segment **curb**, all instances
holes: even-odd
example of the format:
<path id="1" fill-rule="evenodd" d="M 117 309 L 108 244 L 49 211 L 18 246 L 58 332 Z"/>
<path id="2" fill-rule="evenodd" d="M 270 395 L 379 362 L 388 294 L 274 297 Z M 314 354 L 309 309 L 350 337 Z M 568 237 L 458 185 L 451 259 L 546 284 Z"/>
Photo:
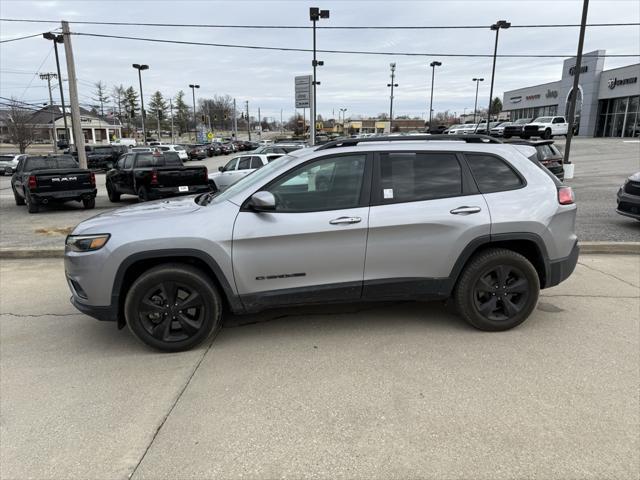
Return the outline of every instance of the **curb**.
<path id="1" fill-rule="evenodd" d="M 606 254 L 629 255 L 640 255 L 640 242 L 579 242 L 580 252 L 581 255 L 588 254 Z M 54 248 L 0 248 L 0 259 L 16 259 L 61 258 L 64 256 L 64 249 Z"/>

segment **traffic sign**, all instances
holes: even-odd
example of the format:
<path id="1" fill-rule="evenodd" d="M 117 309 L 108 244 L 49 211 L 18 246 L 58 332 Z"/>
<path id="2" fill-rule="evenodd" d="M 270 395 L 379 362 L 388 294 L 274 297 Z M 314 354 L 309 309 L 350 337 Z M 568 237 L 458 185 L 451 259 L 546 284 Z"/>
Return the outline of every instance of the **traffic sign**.
<path id="1" fill-rule="evenodd" d="M 208 132 L 207 135 L 207 139 L 211 141 L 214 138 L 214 134 L 212 132 Z"/>
<path id="2" fill-rule="evenodd" d="M 310 108 L 311 104 L 311 95 L 312 75 L 307 75 L 305 76 L 295 76 L 295 108 Z"/>

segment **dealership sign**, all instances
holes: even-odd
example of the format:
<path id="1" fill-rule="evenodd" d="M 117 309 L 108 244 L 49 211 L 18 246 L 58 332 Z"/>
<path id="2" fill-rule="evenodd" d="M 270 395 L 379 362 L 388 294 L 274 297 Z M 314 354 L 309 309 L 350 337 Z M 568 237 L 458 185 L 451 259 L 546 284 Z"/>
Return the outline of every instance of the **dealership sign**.
<path id="1" fill-rule="evenodd" d="M 540 99 L 541 95 L 539 94 L 535 94 L 533 95 L 529 95 L 525 97 L 527 101 L 528 100 L 535 100 Z"/>
<path id="2" fill-rule="evenodd" d="M 558 91 L 556 90 L 551 90 L 549 89 L 546 94 L 546 98 L 557 98 L 558 96 Z"/>
<path id="3" fill-rule="evenodd" d="M 517 103 L 521 101 L 522 99 L 522 97 L 520 96 L 515 96 L 510 98 L 511 103 Z"/>
<path id="4" fill-rule="evenodd" d="M 617 79 L 615 76 L 614 78 L 610 78 L 608 81 L 608 85 L 609 89 L 613 89 L 617 86 L 637 83 L 637 77 L 633 77 L 622 79 Z"/>
<path id="5" fill-rule="evenodd" d="M 571 76 L 575 75 L 576 71 L 576 66 L 574 65 L 569 69 L 569 73 Z M 588 66 L 584 65 L 580 67 L 580 73 L 584 73 L 588 71 Z"/>
<path id="6" fill-rule="evenodd" d="M 310 108 L 311 104 L 311 92 L 312 76 L 308 75 L 304 76 L 295 76 L 295 108 Z"/>

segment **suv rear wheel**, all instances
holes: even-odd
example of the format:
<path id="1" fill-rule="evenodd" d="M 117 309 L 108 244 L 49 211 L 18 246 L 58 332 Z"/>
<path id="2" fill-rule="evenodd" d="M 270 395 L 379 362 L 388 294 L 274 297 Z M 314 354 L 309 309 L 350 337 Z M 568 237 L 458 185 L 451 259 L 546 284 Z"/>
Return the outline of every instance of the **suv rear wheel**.
<path id="1" fill-rule="evenodd" d="M 125 302 L 125 316 L 129 328 L 136 338 L 151 347 L 160 350 L 170 352 L 187 350 L 196 346 L 208 338 L 221 324 L 222 303 L 219 294 L 208 277 L 198 269 L 187 265 L 177 264 L 168 264 L 153 268 L 142 274 L 133 284 L 127 294 Z"/>
<path id="2" fill-rule="evenodd" d="M 500 331 L 512 328 L 525 321 L 534 309 L 537 303 L 540 288 L 538 275 L 533 265 L 523 256 L 511 250 L 495 248 L 481 252 L 470 261 L 463 271 L 454 292 L 454 302 L 459 312 L 468 323 L 479 329 L 489 331 Z"/>
<path id="3" fill-rule="evenodd" d="M 12 189 L 16 205 L 19 206 L 25 205 L 25 199 L 22 197 L 20 197 L 15 189 L 16 188 L 12 186 Z"/>

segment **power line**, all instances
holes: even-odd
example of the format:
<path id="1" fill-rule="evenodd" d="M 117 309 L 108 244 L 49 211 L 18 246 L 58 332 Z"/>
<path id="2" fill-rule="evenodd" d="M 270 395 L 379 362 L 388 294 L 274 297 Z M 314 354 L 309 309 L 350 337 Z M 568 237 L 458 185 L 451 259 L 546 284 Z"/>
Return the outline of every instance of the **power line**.
<path id="1" fill-rule="evenodd" d="M 208 28 L 253 29 L 298 29 L 302 30 L 311 29 L 311 26 L 301 25 L 235 25 L 213 24 L 193 24 L 159 23 L 126 22 L 110 21 L 69 21 L 70 24 L 81 25 L 133 26 L 154 27 Z M 349 30 L 417 30 L 440 29 L 488 29 L 491 25 L 454 25 L 444 26 L 434 25 L 412 26 L 327 26 L 317 27 L 318 29 Z M 511 28 L 567 28 L 580 27 L 580 24 L 543 24 L 513 25 L 512 23 Z M 622 22 L 618 23 L 595 23 L 587 24 L 588 27 L 607 27 L 638 26 L 640 23 L 632 22 Z M 11 22 L 38 23 L 54 23 L 58 20 L 20 19 L 12 19 L 0 18 L 0 21 Z"/>
<path id="2" fill-rule="evenodd" d="M 105 38 L 131 40 L 172 44 L 188 45 L 209 46 L 225 48 L 233 48 L 263 50 L 298 52 L 314 52 L 310 49 L 287 47 L 275 47 L 252 45 L 226 44 L 186 41 L 139 37 L 123 36 L 91 33 L 71 32 L 72 35 Z M 346 54 L 372 55 L 393 56 L 434 57 L 454 57 L 477 58 L 493 58 L 493 54 L 471 54 L 437 53 L 397 52 L 363 51 L 339 50 L 326 50 L 318 49 L 317 52 L 325 53 Z M 498 54 L 497 57 L 506 58 L 572 58 L 574 54 L 565 55 L 547 54 Z M 640 54 L 606 54 L 602 55 L 585 55 L 585 57 L 598 57 L 602 58 L 613 57 L 619 58 L 632 57 L 640 57 Z"/>
<path id="3" fill-rule="evenodd" d="M 38 74 L 37 72 L 41 70 L 43 65 L 47 60 L 51 54 L 52 50 L 53 52 L 53 47 L 51 47 L 39 66 L 31 79 L 28 84 L 23 91 L 20 97 L 20 98 L 24 98 L 25 95 L 27 90 L 31 85 L 33 81 L 36 77 Z"/>
<path id="4" fill-rule="evenodd" d="M 9 39 L 4 40 L 0 40 L 0 44 L 3 43 L 7 43 L 36 37 L 40 37 L 41 36 L 43 32 L 35 34 L 26 36 L 25 36 Z"/>

